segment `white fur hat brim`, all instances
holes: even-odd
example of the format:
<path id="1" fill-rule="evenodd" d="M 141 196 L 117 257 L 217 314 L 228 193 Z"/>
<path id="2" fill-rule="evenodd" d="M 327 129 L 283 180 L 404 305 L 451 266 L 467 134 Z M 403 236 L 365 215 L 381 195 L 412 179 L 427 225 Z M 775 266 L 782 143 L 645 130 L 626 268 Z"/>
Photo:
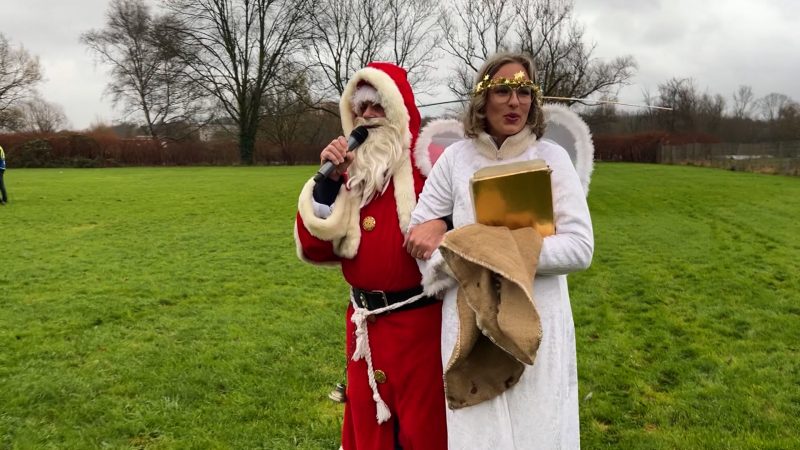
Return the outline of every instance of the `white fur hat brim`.
<path id="1" fill-rule="evenodd" d="M 353 99 L 357 89 L 362 85 L 367 84 L 373 87 L 378 93 L 381 105 L 386 115 L 387 120 L 396 125 L 403 131 L 403 144 L 405 149 L 409 149 L 411 142 L 411 133 L 409 129 L 410 117 L 405 105 L 402 94 L 392 78 L 386 73 L 378 69 L 370 67 L 365 67 L 354 74 L 343 91 L 340 102 L 340 112 L 343 132 L 346 136 L 350 134 L 354 127 L 355 117 Z"/>
<path id="2" fill-rule="evenodd" d="M 362 84 L 357 86 L 356 90 L 351 99 L 351 106 L 354 114 L 359 115 L 363 113 L 365 103 L 379 104 L 382 105 L 380 93 L 372 86 L 368 84 Z"/>

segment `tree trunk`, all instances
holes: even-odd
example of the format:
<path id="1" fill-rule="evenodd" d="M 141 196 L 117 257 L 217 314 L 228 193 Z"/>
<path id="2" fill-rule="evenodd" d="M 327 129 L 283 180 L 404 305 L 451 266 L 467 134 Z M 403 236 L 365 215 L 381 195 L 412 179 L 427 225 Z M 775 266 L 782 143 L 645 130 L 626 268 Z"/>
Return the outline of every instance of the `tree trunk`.
<path id="1" fill-rule="evenodd" d="M 252 165 L 254 161 L 255 133 L 249 130 L 245 130 L 244 127 L 240 130 L 239 143 L 240 157 L 242 165 Z"/>

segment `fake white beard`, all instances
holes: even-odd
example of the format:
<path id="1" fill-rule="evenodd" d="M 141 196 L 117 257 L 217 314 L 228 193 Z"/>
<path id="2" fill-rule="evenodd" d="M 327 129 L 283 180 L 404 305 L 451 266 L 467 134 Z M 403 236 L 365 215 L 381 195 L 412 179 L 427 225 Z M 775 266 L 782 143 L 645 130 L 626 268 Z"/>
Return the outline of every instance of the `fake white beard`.
<path id="1" fill-rule="evenodd" d="M 401 143 L 401 130 L 384 118 L 366 119 L 356 117 L 355 126 L 365 125 L 377 127 L 370 128 L 368 137 L 364 143 L 356 149 L 355 158 L 348 171 L 350 175 L 346 186 L 355 194 L 361 196 L 361 208 L 375 197 L 385 191 L 392 176 L 402 160 L 403 150 Z"/>

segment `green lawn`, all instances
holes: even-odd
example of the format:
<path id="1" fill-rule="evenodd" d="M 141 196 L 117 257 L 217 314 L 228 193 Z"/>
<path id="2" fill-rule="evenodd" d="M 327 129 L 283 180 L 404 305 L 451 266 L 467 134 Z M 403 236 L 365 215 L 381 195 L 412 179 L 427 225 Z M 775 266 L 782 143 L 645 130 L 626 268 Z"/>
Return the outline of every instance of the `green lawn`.
<path id="1" fill-rule="evenodd" d="M 311 167 L 171 168 L 10 170 L 5 174 L 11 202 L 0 211 L 0 448 L 195 448 L 336 449 L 342 409 L 325 398 L 328 390 L 342 378 L 345 287 L 337 269 L 312 267 L 296 260 L 292 232 L 296 198 L 303 181 L 315 172 Z M 800 179 L 676 166 L 602 164 L 597 167 L 590 198 L 596 237 L 595 261 L 590 271 L 570 276 L 579 354 L 583 448 L 797 448 L 800 414 Z"/>

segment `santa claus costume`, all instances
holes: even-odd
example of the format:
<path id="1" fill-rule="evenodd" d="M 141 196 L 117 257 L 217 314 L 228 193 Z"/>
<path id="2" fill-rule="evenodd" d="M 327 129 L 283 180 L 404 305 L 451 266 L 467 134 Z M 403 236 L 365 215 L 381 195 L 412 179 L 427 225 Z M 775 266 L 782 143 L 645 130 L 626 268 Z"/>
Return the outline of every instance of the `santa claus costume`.
<path id="1" fill-rule="evenodd" d="M 364 196 L 345 182 L 341 184 L 330 208 L 321 202 L 313 180 L 309 180 L 301 192 L 295 229 L 298 256 L 308 262 L 340 264 L 344 278 L 353 287 L 347 314 L 347 397 L 342 435 L 343 450 L 362 449 L 394 449 L 398 443 L 404 450 L 446 449 L 445 410 L 440 347 L 441 301 L 422 295 L 421 276 L 416 263 L 403 247 L 404 235 L 425 180 L 414 162 L 411 150 L 419 132 L 420 118 L 404 69 L 388 63 L 371 63 L 355 73 L 342 94 L 340 108 L 344 135 L 350 135 L 356 120 L 354 97 L 360 87 L 373 87 L 390 125 L 398 131 L 399 157 L 391 166 L 389 182 L 373 196 Z M 361 153 L 377 151 L 379 147 L 370 145 L 370 139 L 380 139 L 371 132 L 367 140 L 356 152 L 356 161 Z"/>

